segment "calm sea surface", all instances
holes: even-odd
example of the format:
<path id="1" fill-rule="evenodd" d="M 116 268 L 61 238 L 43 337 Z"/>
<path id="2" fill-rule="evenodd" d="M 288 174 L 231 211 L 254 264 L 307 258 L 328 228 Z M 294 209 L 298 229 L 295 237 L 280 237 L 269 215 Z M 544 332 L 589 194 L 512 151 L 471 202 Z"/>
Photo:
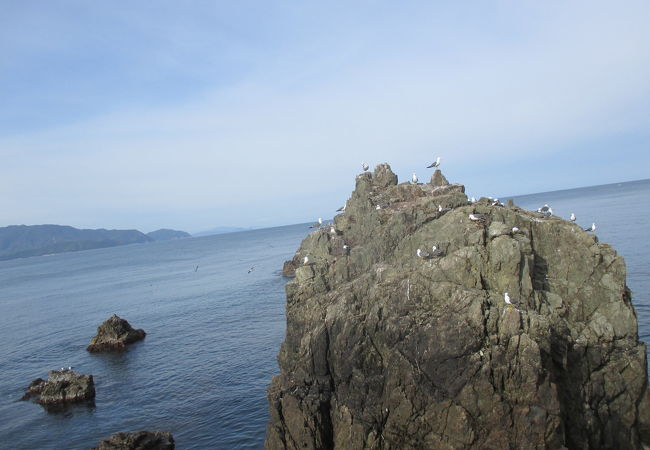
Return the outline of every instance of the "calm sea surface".
<path id="1" fill-rule="evenodd" d="M 266 387 L 278 370 L 275 358 L 284 335 L 284 279 L 279 275 L 283 261 L 291 257 L 308 230 L 304 225 L 291 226 L 167 242 L 111 248 L 0 262 L 0 448 L 23 449 L 83 449 L 116 432 L 144 429 L 171 430 L 180 449 L 262 448 L 267 418 Z M 650 241 L 644 233 L 650 221 L 650 180 L 517 197 L 516 204 L 533 210 L 547 202 L 563 218 L 575 211 L 581 225 L 597 224 L 599 240 L 612 244 L 627 260 L 628 283 L 633 292 L 642 340 L 650 339 Z M 94 375 L 97 394 L 95 407 L 79 406 L 60 413 L 49 413 L 35 403 L 17 401 L 30 381 L 64 365 Z M 146 339 L 121 354 L 89 354 L 84 349 L 99 324 L 115 312 L 148 333 Z"/>

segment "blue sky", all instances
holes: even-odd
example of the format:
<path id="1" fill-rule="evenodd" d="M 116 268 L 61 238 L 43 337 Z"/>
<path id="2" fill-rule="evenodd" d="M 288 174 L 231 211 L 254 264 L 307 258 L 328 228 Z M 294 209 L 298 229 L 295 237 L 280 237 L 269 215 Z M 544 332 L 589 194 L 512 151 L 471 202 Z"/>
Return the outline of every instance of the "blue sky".
<path id="1" fill-rule="evenodd" d="M 318 216 L 330 217 L 350 194 L 362 160 L 372 165 L 388 161 L 403 182 L 415 171 L 424 180 L 430 175 L 425 168 L 437 155 L 443 156 L 443 172 L 452 181 L 464 183 L 470 195 L 504 196 L 647 178 L 650 161 L 650 7 L 648 1 L 604 2 L 411 2 L 407 5 L 386 1 L 333 2 L 259 1 L 220 2 L 208 1 L 58 1 L 5 2 L 0 24 L 0 225 L 51 223 L 90 227 L 154 229 L 167 226 L 194 232 L 222 225 L 269 226 L 309 221 Z"/>

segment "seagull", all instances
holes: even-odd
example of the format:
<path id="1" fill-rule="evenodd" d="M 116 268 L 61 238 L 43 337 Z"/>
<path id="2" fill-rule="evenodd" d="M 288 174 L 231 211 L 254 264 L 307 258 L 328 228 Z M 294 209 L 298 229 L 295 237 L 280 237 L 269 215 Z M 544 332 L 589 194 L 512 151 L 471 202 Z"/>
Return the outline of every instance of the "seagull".
<path id="1" fill-rule="evenodd" d="M 425 259 L 430 257 L 430 254 L 421 250 L 419 247 L 416 252 L 417 256 L 420 258 L 421 258 Z"/>
<path id="2" fill-rule="evenodd" d="M 548 204 L 546 204 L 542 207 L 538 208 L 537 212 L 542 213 L 546 213 L 550 211 L 551 209 Z"/>
<path id="3" fill-rule="evenodd" d="M 594 232 L 596 229 L 596 227 L 595 223 L 592 223 L 591 227 L 585 229 L 585 231 L 590 232 Z"/>
<path id="4" fill-rule="evenodd" d="M 344 244 L 343 247 L 343 249 L 345 253 L 349 253 L 349 246 L 346 244 Z"/>
<path id="5" fill-rule="evenodd" d="M 469 219 L 476 222 L 484 222 L 487 220 L 487 216 L 483 214 L 475 213 L 471 214 L 469 214 Z"/>
<path id="6" fill-rule="evenodd" d="M 336 211 L 339 212 L 345 211 L 347 204 L 347 202 L 345 205 L 337 209 Z"/>
<path id="7" fill-rule="evenodd" d="M 517 233 L 521 230 L 519 228 L 515 226 L 515 227 L 512 228 L 512 233 L 515 234 L 513 233 Z"/>
<path id="8" fill-rule="evenodd" d="M 309 228 L 320 228 L 322 225 L 323 219 L 319 217 L 316 223 L 310 226 Z"/>
<path id="9" fill-rule="evenodd" d="M 431 255 L 435 257 L 441 256 L 445 253 L 442 250 L 437 248 L 438 247 L 434 245 L 433 247 L 432 245 L 432 251 Z"/>
<path id="10" fill-rule="evenodd" d="M 334 226 L 332 226 L 334 225 L 330 226 L 330 233 L 333 234 L 338 234 L 338 232 Z"/>
<path id="11" fill-rule="evenodd" d="M 570 221 L 574 222 L 576 221 L 576 217 L 574 213 L 571 213 L 570 217 Z"/>
<path id="12" fill-rule="evenodd" d="M 248 270 L 248 274 L 249 274 L 254 270 L 255 266 L 250 266 L 252 267 Z"/>
<path id="13" fill-rule="evenodd" d="M 367 163 L 363 162 L 362 163 L 362 167 L 364 172 L 365 172 L 369 169 L 369 165 Z"/>
<path id="14" fill-rule="evenodd" d="M 303 265 L 306 265 L 309 261 L 308 255 L 307 257 L 306 255 L 303 259 Z"/>
<path id="15" fill-rule="evenodd" d="M 74 367 L 70 366 L 69 365 L 68 370 L 72 370 L 73 368 Z"/>
<path id="16" fill-rule="evenodd" d="M 492 206 L 503 206 L 505 205 L 501 202 L 500 202 L 498 198 L 495 198 L 492 203 Z"/>
<path id="17" fill-rule="evenodd" d="M 447 212 L 451 210 L 451 208 L 446 207 L 444 208 L 440 205 L 438 205 L 438 212 L 442 213 L 443 212 Z"/>
<path id="18" fill-rule="evenodd" d="M 194 272 L 197 272 L 199 267 L 199 265 L 196 265 L 195 270 L 194 268 Z"/>
<path id="19" fill-rule="evenodd" d="M 427 168 L 436 168 L 440 166 L 441 157 L 437 157 L 436 161 L 431 164 L 432 165 L 427 166 Z"/>
<path id="20" fill-rule="evenodd" d="M 506 292 L 504 295 L 504 300 L 507 305 L 514 306 L 508 293 Z"/>
<path id="21" fill-rule="evenodd" d="M 471 197 L 470 202 L 472 203 L 476 203 L 477 201 L 475 197 Z"/>
<path id="22" fill-rule="evenodd" d="M 412 182 L 413 184 L 417 184 L 418 182 L 418 178 L 416 174 L 415 175 L 415 171 L 412 176 Z"/>

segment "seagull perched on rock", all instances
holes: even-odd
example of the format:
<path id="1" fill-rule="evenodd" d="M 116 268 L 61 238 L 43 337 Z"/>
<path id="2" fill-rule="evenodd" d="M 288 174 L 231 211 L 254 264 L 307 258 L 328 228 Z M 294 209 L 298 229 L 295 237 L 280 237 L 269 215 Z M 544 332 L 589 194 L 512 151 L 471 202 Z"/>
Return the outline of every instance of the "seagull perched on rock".
<path id="1" fill-rule="evenodd" d="M 319 228 L 321 227 L 323 222 L 322 218 L 319 217 L 316 223 L 310 226 L 309 228 Z"/>
<path id="2" fill-rule="evenodd" d="M 367 163 L 363 162 L 362 163 L 362 167 L 364 172 L 365 172 L 369 169 L 369 165 Z"/>
<path id="3" fill-rule="evenodd" d="M 512 229 L 512 233 L 514 234 L 519 232 L 521 230 L 517 227 L 515 225 Z"/>
<path id="4" fill-rule="evenodd" d="M 335 235 L 339 233 L 340 232 L 336 229 L 334 225 L 331 225 L 330 228 L 330 233 Z"/>
<path id="5" fill-rule="evenodd" d="M 596 229 L 596 227 L 595 223 L 592 223 L 591 227 L 585 229 L 585 231 L 590 232 L 594 232 Z"/>
<path id="6" fill-rule="evenodd" d="M 470 202 L 471 204 L 472 202 L 472 204 L 477 202 L 476 198 L 475 197 L 471 197 Z"/>
<path id="7" fill-rule="evenodd" d="M 445 253 L 440 249 L 436 247 L 438 246 L 433 245 L 432 247 L 432 251 L 431 256 L 436 257 L 442 256 Z"/>
<path id="8" fill-rule="evenodd" d="M 487 216 L 485 214 L 473 213 L 471 214 L 469 214 L 469 219 L 476 222 L 484 222 L 487 220 Z"/>
<path id="9" fill-rule="evenodd" d="M 438 212 L 441 213 L 447 212 L 451 210 L 451 208 L 445 207 L 444 208 L 440 205 L 438 205 Z"/>
<path id="10" fill-rule="evenodd" d="M 495 198 L 492 203 L 492 206 L 503 206 L 505 205 L 501 202 L 500 202 L 498 198 Z"/>
<path id="11" fill-rule="evenodd" d="M 428 168 L 436 168 L 440 166 L 441 157 L 437 157 L 435 162 L 434 162 L 430 165 L 426 167 Z"/>
<path id="12" fill-rule="evenodd" d="M 574 213 L 571 213 L 570 217 L 570 221 L 574 222 L 576 221 L 576 217 Z"/>
<path id="13" fill-rule="evenodd" d="M 309 260 L 308 256 L 305 256 L 303 259 L 303 265 L 304 265 L 308 264 Z"/>
<path id="14" fill-rule="evenodd" d="M 345 205 L 337 209 L 336 211 L 339 212 L 345 211 L 347 204 L 347 202 Z"/>
<path id="15" fill-rule="evenodd" d="M 545 205 L 539 208 L 538 208 L 537 212 L 542 213 L 546 213 L 550 211 L 551 209 L 548 204 L 545 204 Z"/>
<path id="16" fill-rule="evenodd" d="M 418 182 L 418 178 L 416 174 L 415 175 L 415 171 L 412 175 L 412 180 L 411 180 L 413 184 L 417 184 Z"/>
<path id="17" fill-rule="evenodd" d="M 431 255 L 429 253 L 422 251 L 419 247 L 416 252 L 416 253 L 419 258 L 425 259 L 430 258 Z"/>
<path id="18" fill-rule="evenodd" d="M 506 304 L 510 306 L 514 306 L 514 305 L 508 293 L 506 292 L 504 295 L 504 300 Z"/>

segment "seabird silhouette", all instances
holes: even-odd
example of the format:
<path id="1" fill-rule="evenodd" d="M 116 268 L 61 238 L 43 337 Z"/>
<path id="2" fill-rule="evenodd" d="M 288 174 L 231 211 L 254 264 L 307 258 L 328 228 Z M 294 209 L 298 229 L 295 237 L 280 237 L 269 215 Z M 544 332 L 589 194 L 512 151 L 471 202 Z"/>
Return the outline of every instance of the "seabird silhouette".
<path id="1" fill-rule="evenodd" d="M 440 166 L 441 157 L 437 157 L 435 162 L 434 162 L 430 165 L 426 167 L 428 168 L 436 168 Z"/>
<path id="2" fill-rule="evenodd" d="M 345 211 L 347 204 L 347 202 L 345 205 L 337 209 L 336 211 L 339 212 Z"/>
<path id="3" fill-rule="evenodd" d="M 362 163 L 362 167 L 364 172 L 368 170 L 369 169 L 369 165 L 367 163 L 363 162 Z"/>
<path id="4" fill-rule="evenodd" d="M 251 267 L 248 271 L 249 274 L 254 270 L 255 266 L 251 266 Z"/>

